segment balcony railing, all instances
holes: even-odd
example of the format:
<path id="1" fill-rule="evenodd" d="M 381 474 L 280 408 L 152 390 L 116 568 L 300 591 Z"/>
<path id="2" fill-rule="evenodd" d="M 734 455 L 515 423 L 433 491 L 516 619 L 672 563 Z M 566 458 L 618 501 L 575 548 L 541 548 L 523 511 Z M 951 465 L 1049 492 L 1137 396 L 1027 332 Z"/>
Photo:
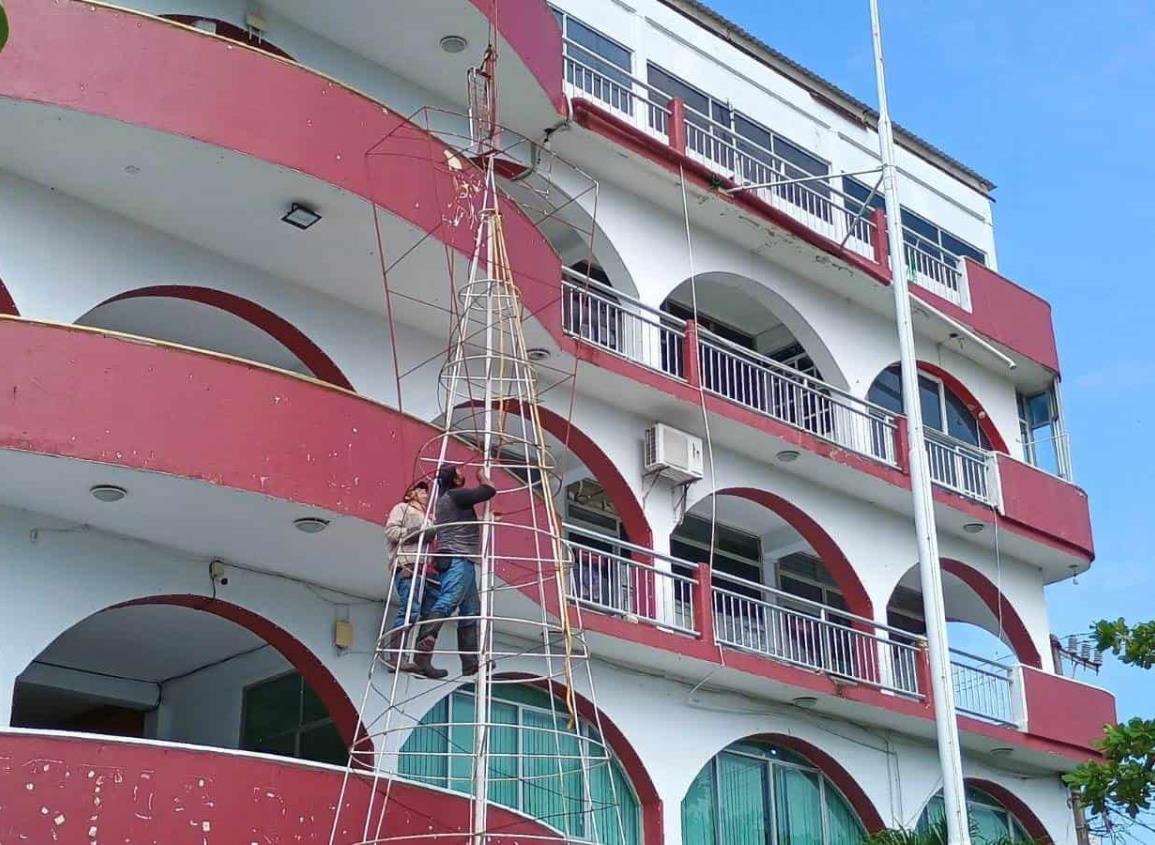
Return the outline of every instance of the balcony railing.
<path id="1" fill-rule="evenodd" d="M 930 428 L 925 428 L 929 472 L 932 482 L 944 488 L 992 506 L 997 504 L 997 467 L 993 453 L 971 445 Z"/>
<path id="2" fill-rule="evenodd" d="M 903 632 L 819 603 L 724 573 L 715 572 L 713 590 L 714 628 L 719 643 L 765 655 L 778 661 L 818 671 L 903 695 L 923 696 L 919 670 L 920 641 Z"/>
<path id="3" fill-rule="evenodd" d="M 890 412 L 764 356 L 753 352 L 704 330 L 699 331 L 700 378 L 706 391 L 853 451 L 893 466 L 897 465 L 896 442 L 897 420 Z"/>
<path id="4" fill-rule="evenodd" d="M 645 133 L 674 145 L 684 145 L 684 154 L 738 185 L 758 186 L 749 191 L 768 204 L 850 251 L 884 266 L 886 231 L 879 231 L 878 219 L 857 199 L 836 189 L 829 178 L 815 177 L 765 147 L 738 134 L 733 127 L 722 124 L 678 101 L 678 108 L 670 96 L 622 70 L 598 70 L 603 61 L 578 43 L 567 40 L 564 60 L 566 88 L 571 96 L 595 100 L 621 119 Z M 964 308 L 970 307 L 963 259 L 908 229 L 904 233 L 904 261 L 912 282 Z M 675 119 L 682 123 L 672 131 Z"/>
<path id="5" fill-rule="evenodd" d="M 1014 725 L 1016 721 L 1013 704 L 1014 668 L 1010 666 L 951 648 L 952 679 L 957 712 L 997 724 Z"/>
<path id="6" fill-rule="evenodd" d="M 717 571 L 704 570 L 698 565 L 566 523 L 566 545 L 570 553 L 569 598 L 588 609 L 688 635 L 702 637 L 701 614 L 710 612 L 715 642 L 904 697 L 925 698 L 925 638 L 781 590 Z M 957 712 L 998 725 L 1021 726 L 1024 714 L 1015 712 L 1015 667 L 951 649 L 951 668 Z"/>
<path id="7" fill-rule="evenodd" d="M 690 634 L 697 634 L 694 565 L 671 557 L 658 554 L 651 550 L 567 524 L 564 528 L 567 546 L 571 555 L 569 595 L 583 605 L 603 612 L 648 622 L 656 626 Z"/>

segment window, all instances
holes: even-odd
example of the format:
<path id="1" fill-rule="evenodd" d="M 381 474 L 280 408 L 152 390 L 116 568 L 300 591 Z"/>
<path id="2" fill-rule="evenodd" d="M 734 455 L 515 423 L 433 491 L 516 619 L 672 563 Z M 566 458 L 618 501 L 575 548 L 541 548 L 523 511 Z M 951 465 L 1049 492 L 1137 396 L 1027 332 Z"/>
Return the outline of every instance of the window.
<path id="1" fill-rule="evenodd" d="M 1001 803 L 986 793 L 972 786 L 966 786 L 967 811 L 972 831 L 972 839 L 980 845 L 988 845 L 1007 839 L 1019 842 L 1028 842 L 1032 840 L 1023 826 Z M 929 800 L 918 822 L 918 829 L 923 830 L 942 823 L 945 818 L 944 801 L 941 792 Z"/>
<path id="2" fill-rule="evenodd" d="M 637 845 L 641 842 L 639 802 L 620 763 L 606 749 L 593 726 L 584 723 L 575 731 L 568 726 L 569 717 L 563 705 L 539 690 L 524 686 L 504 685 L 495 690 L 490 723 L 491 763 L 489 801 L 523 812 L 580 841 L 617 845 Z M 409 779 L 465 793 L 472 792 L 472 764 L 474 745 L 475 700 L 471 686 L 445 697 L 425 715 L 399 751 L 399 772 Z"/>
<path id="3" fill-rule="evenodd" d="M 924 424 L 929 427 L 970 445 L 990 449 L 990 444 L 977 419 L 965 402 L 948 389 L 942 381 L 928 374 L 919 373 L 920 401 Z M 894 365 L 881 373 L 872 384 L 867 397 L 869 401 L 897 414 L 903 413 L 902 385 L 899 365 Z"/>
<path id="4" fill-rule="evenodd" d="M 668 72 L 651 63 L 647 68 L 647 82 L 656 90 L 650 96 L 657 105 L 668 110 L 670 100 L 676 96 L 685 102 L 687 127 L 686 143 L 689 150 L 725 167 L 746 182 L 760 184 L 777 181 L 829 175 L 829 165 L 800 146 Z M 829 220 L 829 185 L 817 180 L 801 185 L 784 185 L 773 188 L 774 193 L 809 212 Z M 651 128 L 665 132 L 665 114 L 654 110 L 651 114 Z"/>
<path id="5" fill-rule="evenodd" d="M 633 114 L 632 51 L 555 7 L 553 13 L 562 31 L 566 81 L 612 107 L 628 114 Z"/>
<path id="6" fill-rule="evenodd" d="M 769 845 L 857 845 L 866 833 L 856 813 L 837 787 L 804 757 L 777 746 L 742 742 L 731 746 L 708 763 L 693 781 L 682 803 L 682 838 L 685 845 L 727 845 L 731 843 L 755 843 Z"/>
<path id="7" fill-rule="evenodd" d="M 246 687 L 243 693 L 242 711 L 241 748 L 248 750 L 326 763 L 343 764 L 348 760 L 348 751 L 323 704 L 299 673 L 293 672 Z"/>
<path id="8" fill-rule="evenodd" d="M 714 534 L 714 549 L 713 566 L 716 571 L 729 574 L 757 583 L 761 582 L 762 561 L 761 542 L 759 536 L 722 524 L 717 524 Z M 688 513 L 671 534 L 671 555 L 692 562 L 704 562 L 708 560 L 711 543 L 710 520 Z M 738 591 L 738 586 L 726 581 L 726 588 Z M 754 596 L 760 596 L 760 592 L 754 591 Z"/>
<path id="9" fill-rule="evenodd" d="M 985 265 L 986 257 L 984 252 L 969 244 L 907 208 L 903 206 L 901 213 L 905 243 L 908 249 L 914 249 L 952 267 L 958 268 L 960 257 L 965 256 Z M 859 214 L 864 205 L 885 211 L 885 198 L 880 190 L 871 197 L 871 188 L 851 176 L 843 176 L 844 205 L 851 214 Z M 867 240 L 864 228 L 856 234 L 860 239 Z"/>
<path id="10" fill-rule="evenodd" d="M 696 321 L 699 326 L 714 334 L 751 351 L 755 351 L 755 339 L 753 335 L 715 319 L 699 311 Z M 662 305 L 662 309 L 673 316 L 686 320 L 695 319 L 693 309 L 671 299 L 667 299 Z"/>
<path id="11" fill-rule="evenodd" d="M 1024 459 L 1030 464 L 1060 477 L 1069 479 L 1071 475 L 1066 440 L 1063 432 L 1056 393 L 1053 388 L 1040 393 L 1031 395 L 1017 394 L 1017 400 Z"/>

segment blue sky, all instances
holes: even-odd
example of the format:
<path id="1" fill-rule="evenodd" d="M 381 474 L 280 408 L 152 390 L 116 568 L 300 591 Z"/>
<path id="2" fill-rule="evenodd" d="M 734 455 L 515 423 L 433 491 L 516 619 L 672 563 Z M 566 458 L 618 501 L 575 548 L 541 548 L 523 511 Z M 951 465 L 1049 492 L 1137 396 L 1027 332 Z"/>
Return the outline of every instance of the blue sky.
<path id="1" fill-rule="evenodd" d="M 883 0 L 883 30 L 892 113 L 897 121 L 993 180 L 999 270 L 1052 303 L 1063 372 L 1063 389 L 1077 481 L 1090 495 L 1097 551 L 1097 563 L 1074 585 L 1068 582 L 1048 588 L 1052 632 L 1064 635 L 1085 630 L 1096 617 L 1155 618 L 1155 544 L 1144 533 L 1155 522 L 1154 463 L 1144 431 L 1155 422 L 1155 401 L 1143 398 L 1155 385 L 1155 215 L 1147 190 L 1155 187 L 1155 4 L 1147 0 L 1101 0 L 1091 3 L 1068 0 L 968 0 L 962 4 L 926 0 Z M 779 50 L 871 104 L 876 104 L 867 0 L 809 0 L 804 4 L 761 0 L 708 0 L 709 4 Z M 1117 692 L 1120 717 L 1155 714 L 1155 673 L 1125 667 L 1110 659 L 1096 682 Z"/>

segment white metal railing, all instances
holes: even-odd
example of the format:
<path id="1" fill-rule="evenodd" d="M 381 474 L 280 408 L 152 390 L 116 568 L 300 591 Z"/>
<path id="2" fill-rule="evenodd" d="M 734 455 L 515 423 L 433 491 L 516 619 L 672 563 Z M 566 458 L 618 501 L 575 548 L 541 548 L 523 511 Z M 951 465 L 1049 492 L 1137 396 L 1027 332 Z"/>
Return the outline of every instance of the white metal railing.
<path id="1" fill-rule="evenodd" d="M 762 355 L 752 352 L 704 330 L 699 331 L 700 376 L 705 390 L 856 452 L 891 465 L 897 465 L 897 419 L 892 413 Z"/>
<path id="2" fill-rule="evenodd" d="M 572 556 L 568 589 L 570 598 L 600 611 L 645 620 L 658 626 L 692 634 L 698 634 L 695 611 L 695 565 L 678 559 L 656 553 L 652 550 L 566 524 L 566 544 Z"/>
<path id="3" fill-rule="evenodd" d="M 610 73 L 599 70 L 593 65 L 606 62 L 583 46 L 569 39 L 565 39 L 564 71 L 566 86 L 571 96 L 590 97 L 607 106 L 617 115 L 648 134 L 664 139 L 668 138 L 670 112 L 668 106 L 659 104 L 667 98 L 647 83 L 617 68 Z"/>
<path id="4" fill-rule="evenodd" d="M 906 695 L 923 696 L 918 668 L 921 639 L 866 619 L 759 584 L 714 571 L 713 600 L 715 635 L 720 643 L 762 654 L 780 661 L 850 679 L 863 684 Z"/>
<path id="5" fill-rule="evenodd" d="M 563 267 L 563 329 L 568 334 L 647 367 L 680 379 L 685 379 L 683 354 L 686 322 L 603 285 L 588 277 Z"/>
<path id="6" fill-rule="evenodd" d="M 951 648 L 951 668 L 956 710 L 959 713 L 1003 725 L 1014 725 L 1016 720 L 1012 700 L 1014 667 L 1009 666 Z"/>
<path id="7" fill-rule="evenodd" d="M 997 485 L 994 479 L 994 458 L 992 453 L 951 437 L 946 434 L 930 428 L 924 428 L 930 476 L 933 483 L 957 493 L 990 505 L 997 505 Z"/>
<path id="8" fill-rule="evenodd" d="M 909 273 L 910 281 L 961 307 L 969 309 L 969 301 L 962 259 L 904 226 L 904 261 Z"/>

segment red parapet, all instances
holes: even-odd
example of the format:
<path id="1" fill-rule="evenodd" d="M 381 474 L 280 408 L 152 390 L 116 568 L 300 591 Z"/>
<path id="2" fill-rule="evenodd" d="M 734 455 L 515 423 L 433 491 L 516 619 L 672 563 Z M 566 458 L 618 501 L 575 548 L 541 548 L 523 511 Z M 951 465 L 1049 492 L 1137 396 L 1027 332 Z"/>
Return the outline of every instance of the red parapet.
<path id="1" fill-rule="evenodd" d="M 1045 536 L 1053 544 L 1060 545 L 1089 560 L 1094 558 L 1094 547 L 1087 493 L 1077 486 L 1037 468 L 999 453 L 997 457 L 999 478 L 1001 486 L 1004 520 Z"/>
<path id="2" fill-rule="evenodd" d="M 882 209 L 873 208 L 870 215 L 872 224 L 871 241 L 873 249 L 875 263 L 886 273 L 890 273 L 886 215 Z"/>
<path id="3" fill-rule="evenodd" d="M 348 845 L 362 840 L 372 787 L 368 778 L 352 776 L 342 798 L 341 825 L 333 840 L 329 840 L 345 773 L 341 769 L 251 754 L 86 736 L 74 737 L 21 732 L 0 734 L 0 842 L 60 843 L 117 842 L 162 842 L 166 845 L 202 845 L 206 843 L 303 842 Z M 467 833 L 471 816 L 470 797 L 395 780 L 391 786 L 382 835 L 422 841 L 431 834 Z M 521 841 L 561 842 L 558 832 L 508 809 L 490 806 L 491 826 L 502 834 L 491 840 L 509 845 Z M 465 842 L 466 836 L 438 838 L 444 843 Z M 382 794 L 389 782 L 381 779 L 376 789 Z"/>
<path id="4" fill-rule="evenodd" d="M 711 647 L 716 645 L 714 626 L 712 575 L 712 569 L 707 563 L 698 563 L 695 573 L 694 598 L 695 602 L 694 611 L 696 629 L 702 642 Z"/>
<path id="5" fill-rule="evenodd" d="M 685 114 L 685 103 L 681 98 L 675 97 L 670 101 L 668 135 L 670 145 L 674 151 L 681 155 L 685 155 L 687 147 L 686 119 Z"/>
<path id="6" fill-rule="evenodd" d="M 1097 742 L 1103 738 L 1104 726 L 1117 722 L 1115 697 L 1107 691 L 1075 680 L 1029 667 L 1022 668 L 1027 717 L 1027 733 L 1034 737 L 1060 743 L 1084 750 L 1095 751 Z"/>
<path id="7" fill-rule="evenodd" d="M 682 350 L 683 362 L 683 374 L 686 382 L 695 389 L 701 387 L 700 355 L 699 334 L 695 320 L 687 320 L 685 324 L 684 337 Z"/>

